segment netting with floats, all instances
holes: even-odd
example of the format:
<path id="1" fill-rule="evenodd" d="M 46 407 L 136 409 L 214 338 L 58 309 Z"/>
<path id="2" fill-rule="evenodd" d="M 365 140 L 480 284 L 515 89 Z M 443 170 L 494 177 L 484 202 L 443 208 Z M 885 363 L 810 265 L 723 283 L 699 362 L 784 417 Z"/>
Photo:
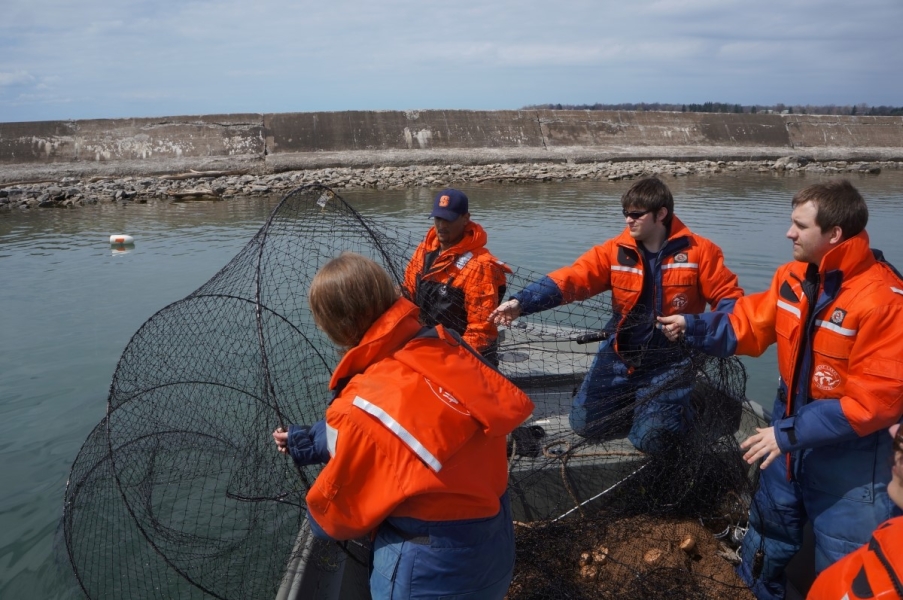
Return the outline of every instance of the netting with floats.
<path id="1" fill-rule="evenodd" d="M 327 384 L 340 355 L 314 325 L 306 300 L 310 281 L 321 266 L 343 251 L 354 251 L 380 262 L 399 283 L 422 232 L 410 234 L 361 215 L 330 189 L 315 184 L 288 193 L 248 245 L 200 289 L 154 314 L 133 336 L 118 362 L 110 389 L 107 414 L 87 438 L 73 465 L 66 491 L 61 544 L 80 588 L 88 598 L 367 598 L 367 541 L 329 543 L 314 539 L 305 525 L 305 495 L 319 468 L 298 468 L 274 449 L 270 433 L 278 426 L 314 422 L 323 417 L 329 396 Z M 605 420 L 605 435 L 580 437 L 571 430 L 567 417 L 573 398 L 592 361 L 612 308 L 606 294 L 522 318 L 499 334 L 499 369 L 528 393 L 537 405 L 533 416 L 509 438 L 510 492 L 516 521 L 517 563 L 508 598 L 737 598 L 746 593 L 733 573 L 734 550 L 745 523 L 751 488 L 749 472 L 738 451 L 738 431 L 750 430 L 756 418 L 743 407 L 745 372 L 738 361 L 708 358 L 675 345 L 683 370 L 660 386 L 691 385 L 694 418 L 690 430 L 672 439 L 667 452 L 650 455 L 637 451 L 624 435 L 641 400 L 633 395 L 615 399 L 621 408 Z M 509 264 L 508 291 L 518 291 L 542 275 Z"/>

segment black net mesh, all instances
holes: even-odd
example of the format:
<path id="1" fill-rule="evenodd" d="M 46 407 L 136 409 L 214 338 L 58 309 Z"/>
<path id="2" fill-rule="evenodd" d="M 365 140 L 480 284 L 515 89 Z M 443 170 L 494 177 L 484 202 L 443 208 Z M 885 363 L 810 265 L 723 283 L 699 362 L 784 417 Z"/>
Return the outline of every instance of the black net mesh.
<path id="1" fill-rule="evenodd" d="M 278 426 L 314 422 L 323 417 L 328 398 L 327 384 L 339 355 L 313 323 L 307 303 L 308 286 L 319 267 L 345 250 L 376 259 L 399 282 L 422 233 L 407 234 L 360 215 L 327 187 L 307 186 L 287 194 L 261 230 L 235 258 L 197 291 L 153 315 L 131 339 L 117 366 L 110 390 L 107 415 L 89 436 L 74 462 L 65 496 L 62 543 L 79 586 L 89 598 L 367 598 L 367 541 L 329 543 L 314 539 L 305 525 L 305 495 L 319 468 L 298 468 L 275 450 L 270 433 Z M 631 393 L 617 399 L 622 408 L 603 421 L 606 436 L 577 437 L 568 425 L 568 410 L 599 346 L 597 335 L 611 316 L 610 297 L 603 295 L 522 318 L 499 334 L 499 369 L 529 394 L 537 406 L 532 418 L 509 437 L 510 491 L 519 550 L 509 598 L 735 598 L 744 593 L 732 570 L 736 545 L 745 523 L 751 487 L 748 467 L 740 458 L 737 439 L 758 420 L 743 404 L 746 375 L 739 361 L 707 358 L 677 345 L 669 350 L 682 367 L 660 383 L 663 392 L 676 385 L 692 385 L 695 416 L 691 429 L 669 441 L 668 451 L 649 455 L 638 451 L 623 437 L 641 400 Z M 542 275 L 509 264 L 508 291 L 518 291 Z"/>

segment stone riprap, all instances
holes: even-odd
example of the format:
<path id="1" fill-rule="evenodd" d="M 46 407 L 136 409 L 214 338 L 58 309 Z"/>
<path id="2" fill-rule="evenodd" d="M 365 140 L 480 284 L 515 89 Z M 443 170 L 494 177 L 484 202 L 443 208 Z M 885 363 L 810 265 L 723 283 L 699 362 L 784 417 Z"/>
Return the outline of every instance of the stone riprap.
<path id="1" fill-rule="evenodd" d="M 276 194 L 305 183 L 318 182 L 337 188 L 397 188 L 494 182 L 559 181 L 587 179 L 614 180 L 655 173 L 676 176 L 734 170 L 773 172 L 867 172 L 896 167 L 903 158 L 903 117 L 548 110 L 480 111 L 432 110 L 424 111 L 361 111 L 222 115 L 21 123 L 0 123 L 0 208 L 71 206 L 111 201 L 142 202 L 154 199 L 228 198 L 241 195 Z"/>
<path id="2" fill-rule="evenodd" d="M 719 161 L 704 160 L 692 161 L 655 160 L 584 163 L 570 162 L 538 163 L 500 163 L 480 165 L 425 165 L 358 168 L 344 167 L 300 170 L 258 175 L 245 173 L 200 172 L 148 177 L 64 177 L 57 181 L 0 183 L 0 211 L 61 207 L 70 208 L 100 203 L 144 203 L 156 201 L 175 202 L 198 200 L 227 200 L 235 197 L 278 195 L 305 184 L 320 183 L 338 190 L 359 188 L 386 189 L 460 187 L 482 184 L 578 181 L 582 180 L 613 181 L 656 175 L 663 177 L 702 176 L 734 171 L 758 172 L 765 175 L 814 173 L 849 174 L 878 174 L 884 169 L 902 169 L 902 161 L 814 161 L 798 156 L 786 156 L 773 160 Z"/>

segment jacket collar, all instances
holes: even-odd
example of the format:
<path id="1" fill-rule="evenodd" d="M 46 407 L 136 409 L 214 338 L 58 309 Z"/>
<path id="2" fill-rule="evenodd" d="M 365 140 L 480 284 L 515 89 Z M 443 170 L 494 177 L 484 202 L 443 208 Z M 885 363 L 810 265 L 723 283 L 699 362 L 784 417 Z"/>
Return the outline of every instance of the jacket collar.
<path id="1" fill-rule="evenodd" d="M 418 319 L 419 308 L 407 299 L 401 297 L 382 315 L 374 323 L 368 330 L 358 345 L 346 352 L 333 372 L 329 386 L 331 390 L 336 389 L 340 382 L 363 372 L 371 365 L 387 357 L 406 344 L 422 327 Z"/>
<path id="2" fill-rule="evenodd" d="M 821 274 L 826 274 L 836 271 L 841 271 L 846 279 L 868 269 L 876 261 L 869 247 L 868 233 L 864 230 L 857 235 L 844 241 L 828 252 L 822 259 L 818 269 Z"/>
<path id="3" fill-rule="evenodd" d="M 669 232 L 662 249 L 668 248 L 673 242 L 687 237 L 692 234 L 688 227 L 679 220 L 676 215 L 673 215 Z M 627 246 L 638 251 L 638 245 L 636 241 L 630 234 L 629 227 L 625 227 L 619 236 L 615 240 L 618 245 Z"/>
<path id="4" fill-rule="evenodd" d="M 477 223 L 470 221 L 465 228 L 463 238 L 454 246 L 442 253 L 442 256 L 458 256 L 485 246 L 488 240 L 488 236 L 483 228 Z M 427 232 L 424 243 L 427 252 L 433 252 L 440 248 L 438 237 L 435 230 L 432 226 Z"/>

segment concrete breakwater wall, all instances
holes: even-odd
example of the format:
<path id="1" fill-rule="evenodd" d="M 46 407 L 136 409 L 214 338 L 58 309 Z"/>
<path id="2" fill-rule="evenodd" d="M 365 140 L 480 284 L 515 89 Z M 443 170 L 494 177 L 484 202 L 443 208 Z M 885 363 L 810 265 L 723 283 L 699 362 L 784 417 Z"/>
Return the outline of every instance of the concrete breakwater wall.
<path id="1" fill-rule="evenodd" d="M 660 159 L 759 160 L 797 154 L 815 160 L 903 160 L 903 117 L 881 117 L 597 111 L 523 111 L 395 111 L 214 115 L 207 116 L 100 120 L 0 123 L 0 182 L 11 181 L 13 176 L 61 174 L 71 176 L 166 174 L 183 170 L 242 169 L 258 174 L 311 168 L 393 166 L 429 164 L 483 164 L 517 162 L 599 162 L 611 160 Z"/>
<path id="2" fill-rule="evenodd" d="M 28 205 L 55 206 L 149 197 L 227 196 L 275 191 L 313 180 L 342 187 L 403 187 L 460 182 L 620 178 L 652 173 L 688 174 L 725 169 L 871 171 L 897 166 L 903 159 L 903 117 L 891 117 L 593 111 L 443 111 L 435 110 L 216 115 L 133 119 L 0 123 L 0 204 L 9 205 L 12 197 L 31 201 Z"/>

